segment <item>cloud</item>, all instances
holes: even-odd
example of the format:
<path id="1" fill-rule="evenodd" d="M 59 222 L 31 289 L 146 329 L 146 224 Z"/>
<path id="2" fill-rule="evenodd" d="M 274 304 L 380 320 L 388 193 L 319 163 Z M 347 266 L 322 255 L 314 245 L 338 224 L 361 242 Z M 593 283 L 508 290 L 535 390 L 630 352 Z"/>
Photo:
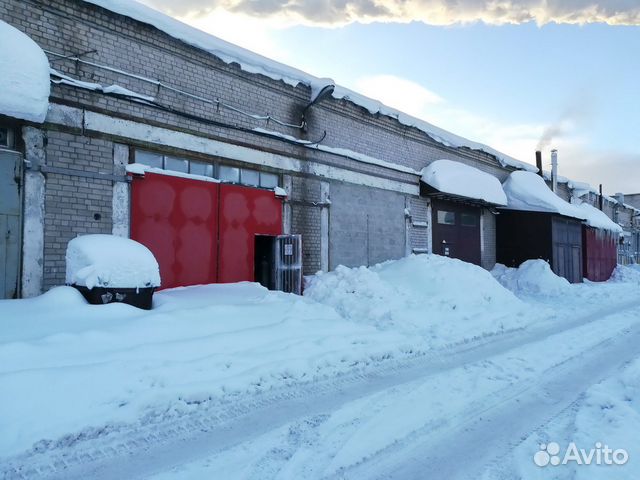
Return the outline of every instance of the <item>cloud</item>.
<path id="1" fill-rule="evenodd" d="M 269 17 L 289 24 L 294 23 L 329 26 L 340 26 L 355 22 L 367 23 L 374 22 L 405 22 L 418 21 L 433 25 L 448 25 L 481 22 L 496 25 L 535 22 L 542 25 L 551 22 L 570 24 L 603 23 L 614 25 L 640 25 L 640 3 L 636 0 L 185 0 L 178 2 L 171 0 L 143 0 L 148 4 L 173 15 L 182 16 L 193 14 L 200 15 L 222 10 L 262 18 Z"/>
<path id="2" fill-rule="evenodd" d="M 417 83 L 394 75 L 384 74 L 362 77 L 356 80 L 354 90 L 367 96 L 380 100 L 388 106 L 402 111 L 408 114 L 419 117 L 424 115 L 430 106 L 441 104 L 445 101 L 441 97 Z"/>

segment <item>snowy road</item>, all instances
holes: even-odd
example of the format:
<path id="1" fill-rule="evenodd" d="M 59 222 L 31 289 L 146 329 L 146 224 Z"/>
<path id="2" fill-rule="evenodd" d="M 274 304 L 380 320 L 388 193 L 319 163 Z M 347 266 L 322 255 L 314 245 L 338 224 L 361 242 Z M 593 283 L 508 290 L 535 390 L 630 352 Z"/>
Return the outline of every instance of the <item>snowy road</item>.
<path id="1" fill-rule="evenodd" d="M 546 324 L 483 340 L 369 371 L 250 397 L 240 397 L 237 402 L 207 406 L 170 422 L 157 420 L 138 430 L 122 430 L 74 442 L 66 447 L 12 459 L 4 473 L 11 478 L 13 469 L 22 465 L 20 478 L 302 478 L 478 478 L 484 471 L 496 471 L 495 464 L 505 458 L 530 433 L 564 411 L 588 388 L 640 354 L 640 305 L 637 300 L 620 306 L 615 313 L 600 311 L 562 323 L 562 327 Z M 503 471 L 487 478 L 512 478 Z"/>

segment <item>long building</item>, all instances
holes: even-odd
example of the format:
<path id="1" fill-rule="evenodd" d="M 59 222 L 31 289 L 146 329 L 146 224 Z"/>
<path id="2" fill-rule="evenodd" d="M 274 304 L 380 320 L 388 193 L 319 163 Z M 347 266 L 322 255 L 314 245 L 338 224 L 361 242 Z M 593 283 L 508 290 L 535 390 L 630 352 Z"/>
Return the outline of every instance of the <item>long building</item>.
<path id="1" fill-rule="evenodd" d="M 424 169 L 439 159 L 458 162 L 503 182 L 515 170 L 537 171 L 536 167 L 392 109 L 350 90 L 231 45 L 136 3 L 101 0 L 0 0 L 0 19 L 34 41 L 47 56 L 50 91 L 46 116 L 41 121 L 0 111 L 1 158 L 13 180 L 0 186 L 8 201 L 0 205 L 0 219 L 20 227 L 9 229 L 0 251 L 4 256 L 0 297 L 30 297 L 65 282 L 65 251 L 67 242 L 79 234 L 106 233 L 129 236 L 148 244 L 160 259 L 163 286 L 259 279 L 264 237 L 300 233 L 304 275 L 345 266 L 369 265 L 415 253 L 433 252 L 469 260 L 489 269 L 496 263 L 496 217 L 500 203 L 463 189 L 441 190 L 424 181 Z M 606 197 L 601 209 L 630 231 L 637 227 L 638 210 Z M 568 201 L 577 196 L 597 205 L 603 200 L 590 189 L 565 179 L 558 186 L 557 194 Z"/>

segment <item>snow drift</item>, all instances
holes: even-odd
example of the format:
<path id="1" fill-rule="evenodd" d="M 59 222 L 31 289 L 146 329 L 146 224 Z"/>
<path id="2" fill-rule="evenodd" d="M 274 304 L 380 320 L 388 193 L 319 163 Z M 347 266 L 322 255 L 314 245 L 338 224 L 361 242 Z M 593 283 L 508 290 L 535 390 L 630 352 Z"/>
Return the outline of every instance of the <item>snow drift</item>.
<path id="1" fill-rule="evenodd" d="M 520 311 L 524 306 L 513 294 L 504 288 L 485 270 L 480 267 L 451 258 L 435 255 L 413 255 L 399 260 L 386 262 L 369 268 L 365 267 L 349 268 L 340 265 L 334 272 L 317 274 L 309 279 L 304 295 L 318 302 L 334 307 L 342 316 L 355 322 L 374 325 L 383 330 L 394 329 L 408 334 L 422 336 L 432 347 L 458 341 L 464 337 L 480 336 L 497 333 L 502 330 L 521 326 Z"/>
<path id="2" fill-rule="evenodd" d="M 75 284 L 89 288 L 98 287 L 141 288 L 160 286 L 159 266 L 151 251 L 145 246 L 133 240 L 112 235 L 98 234 L 78 236 L 69 242 L 66 253 L 66 283 L 71 285 Z"/>
<path id="3" fill-rule="evenodd" d="M 566 292 L 571 284 L 564 278 L 558 276 L 552 271 L 550 266 L 545 260 L 538 259 L 524 261 L 518 268 L 509 268 L 498 263 L 494 268 L 491 273 L 504 287 L 517 294 L 550 295 L 560 295 Z"/>
<path id="4" fill-rule="evenodd" d="M 15 28 L 0 20 L 0 76 L 0 114 L 19 119 L 40 123 L 44 122 L 47 113 L 50 90 L 49 63 L 44 51 L 29 37 Z"/>

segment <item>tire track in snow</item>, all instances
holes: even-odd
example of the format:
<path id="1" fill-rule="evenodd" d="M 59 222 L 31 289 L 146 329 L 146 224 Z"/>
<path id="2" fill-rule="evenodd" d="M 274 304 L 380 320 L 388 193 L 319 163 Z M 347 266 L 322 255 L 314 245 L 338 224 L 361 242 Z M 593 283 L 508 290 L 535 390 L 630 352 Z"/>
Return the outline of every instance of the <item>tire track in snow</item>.
<path id="1" fill-rule="evenodd" d="M 640 356 L 640 323 L 618 332 L 589 349 L 553 367 L 539 380 L 503 393 L 483 408 L 471 409 L 461 416 L 443 434 L 423 431 L 352 468 L 340 472 L 335 478 L 403 479 L 414 478 L 476 480 L 489 471 L 498 472 L 506 478 L 512 478 L 499 466 L 520 443 L 542 427 L 559 418 L 564 417 L 574 410 L 585 390 L 601 381 L 624 364 Z M 640 319 L 640 309 L 630 315 L 631 321 Z M 531 451 L 531 462 L 536 451 Z"/>
<path id="2" fill-rule="evenodd" d="M 620 305 L 616 312 L 610 312 L 610 307 L 564 322 L 559 326 L 549 322 L 523 329 L 464 343 L 454 347 L 434 351 L 412 359 L 375 366 L 368 370 L 303 385 L 296 385 L 273 392 L 242 397 L 210 405 L 179 418 L 141 426 L 137 425 L 109 435 L 99 436 L 66 447 L 40 452 L 31 452 L 3 461 L 2 478 L 121 478 L 145 475 L 158 468 L 167 468 L 217 451 L 221 451 L 299 418 L 322 414 L 355 399 L 491 357 L 526 344 L 597 321 L 640 305 L 640 301 L 634 300 Z"/>

